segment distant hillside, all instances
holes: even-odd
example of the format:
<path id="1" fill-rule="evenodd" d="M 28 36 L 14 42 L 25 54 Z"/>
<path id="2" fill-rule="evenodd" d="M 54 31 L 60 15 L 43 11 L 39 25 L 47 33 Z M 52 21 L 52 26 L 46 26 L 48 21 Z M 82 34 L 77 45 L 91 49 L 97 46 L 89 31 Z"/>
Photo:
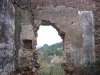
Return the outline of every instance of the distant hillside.
<path id="1" fill-rule="evenodd" d="M 44 44 L 44 46 L 42 47 L 37 49 L 37 51 L 41 51 L 52 50 L 57 50 L 58 48 L 62 48 L 62 44 L 64 43 L 60 42 L 55 44 L 48 46 L 50 45 Z"/>
<path id="2" fill-rule="evenodd" d="M 60 67 L 62 66 L 60 66 L 63 60 L 63 55 L 62 44 L 64 43 L 60 42 L 55 44 L 48 46 L 50 45 L 44 44 L 44 46 L 42 47 L 37 49 L 37 50 L 39 53 L 39 62 L 41 63 L 40 70 L 41 75 L 59 75 L 57 74 L 61 75 L 65 75 L 65 73 L 63 69 Z"/>

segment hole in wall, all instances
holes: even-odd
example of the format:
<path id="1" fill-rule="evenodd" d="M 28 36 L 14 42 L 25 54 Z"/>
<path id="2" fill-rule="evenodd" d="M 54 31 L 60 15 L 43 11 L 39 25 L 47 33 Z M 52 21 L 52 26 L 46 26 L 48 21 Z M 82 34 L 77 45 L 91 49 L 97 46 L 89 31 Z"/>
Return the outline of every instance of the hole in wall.
<path id="1" fill-rule="evenodd" d="M 65 75 L 65 73 L 63 69 L 61 68 L 61 64 L 63 60 L 63 50 L 62 49 L 63 45 L 61 37 L 59 36 L 57 30 L 51 26 L 46 26 L 48 25 L 44 26 L 40 26 L 39 30 L 38 30 L 37 45 L 37 51 L 38 51 L 40 55 L 39 56 L 39 61 L 41 65 L 40 68 L 40 74 L 43 75 L 53 75 L 54 72 L 55 74 L 55 75 L 59 74 L 60 75 Z"/>
<path id="2" fill-rule="evenodd" d="M 24 48 L 28 49 L 32 49 L 32 40 L 23 40 L 24 46 Z"/>
<path id="3" fill-rule="evenodd" d="M 39 30 L 38 31 L 37 44 L 37 48 L 39 46 L 43 46 L 45 44 L 51 45 L 55 43 L 61 42 L 62 40 L 60 36 L 59 37 L 57 30 L 56 32 L 56 28 L 55 30 L 52 26 L 40 26 Z"/>

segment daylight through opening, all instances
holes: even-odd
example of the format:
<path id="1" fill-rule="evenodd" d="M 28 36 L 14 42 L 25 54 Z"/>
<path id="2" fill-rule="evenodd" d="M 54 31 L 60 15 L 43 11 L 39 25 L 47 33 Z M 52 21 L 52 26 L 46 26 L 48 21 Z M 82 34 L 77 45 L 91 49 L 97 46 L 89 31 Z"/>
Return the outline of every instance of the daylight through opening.
<path id="1" fill-rule="evenodd" d="M 61 37 L 59 36 L 57 30 L 56 32 L 56 28 L 55 30 L 52 26 L 40 26 L 39 30 L 38 30 L 37 45 L 37 50 L 39 53 L 39 61 L 41 65 L 40 68 L 40 72 L 41 74 L 39 75 L 55 75 L 59 74 L 60 75 L 65 75 L 64 71 L 61 67 L 61 63 L 63 63 L 63 43 Z"/>

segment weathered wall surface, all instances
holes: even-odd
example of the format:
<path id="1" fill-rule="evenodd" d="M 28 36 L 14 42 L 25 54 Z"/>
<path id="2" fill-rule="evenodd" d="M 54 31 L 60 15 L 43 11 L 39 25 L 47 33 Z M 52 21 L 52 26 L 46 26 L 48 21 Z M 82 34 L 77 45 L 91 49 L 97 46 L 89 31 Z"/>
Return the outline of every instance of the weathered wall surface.
<path id="1" fill-rule="evenodd" d="M 22 13 L 22 17 L 21 21 L 22 19 L 21 26 L 21 30 L 20 39 L 21 43 L 19 51 L 18 55 L 19 53 L 19 59 L 21 60 L 17 60 L 21 63 L 19 63 L 20 65 L 20 67 L 31 66 L 32 66 L 33 62 L 32 64 L 33 56 L 33 49 L 32 45 L 34 44 L 32 44 L 35 38 L 32 24 L 31 24 L 29 19 L 29 15 L 27 11 L 20 12 Z M 28 23 L 28 21 L 29 21 L 29 22 Z M 22 66 L 22 64 L 23 64 L 23 65 Z"/>
<path id="2" fill-rule="evenodd" d="M 16 12 L 17 12 L 15 16 L 16 16 L 16 20 L 15 27 L 16 25 L 15 32 L 16 32 L 15 35 L 16 36 L 18 37 L 15 37 L 17 52 L 16 50 L 17 57 L 17 61 L 16 59 L 15 64 L 16 62 L 15 67 L 18 68 L 20 69 L 18 70 L 22 70 L 22 68 L 28 67 L 32 69 L 34 69 L 35 72 L 36 71 L 38 67 L 37 68 L 38 62 L 37 61 L 38 57 L 36 51 L 36 43 L 37 45 L 36 41 L 37 39 L 35 38 L 37 38 L 34 32 L 35 32 L 34 29 L 34 27 L 31 22 L 30 17 L 30 16 L 27 10 L 23 10 L 19 8 L 16 8 Z M 31 72 L 30 70 L 31 73 L 29 73 L 30 75 L 33 71 Z"/>
<path id="3" fill-rule="evenodd" d="M 15 34 L 16 38 L 15 37 L 16 44 L 17 52 L 16 52 L 18 60 L 15 61 L 17 61 L 16 65 L 17 67 L 21 67 L 30 66 L 30 62 L 32 64 L 31 60 L 34 59 L 32 57 L 33 49 L 32 44 L 33 46 L 32 42 L 33 43 L 35 38 L 33 29 L 34 29 L 30 21 L 28 12 L 26 10 L 22 10 L 18 8 L 16 8 L 16 12 L 17 12 L 15 16 L 16 16 L 16 26 L 15 30 L 16 32 L 16 36 Z"/>
<path id="4" fill-rule="evenodd" d="M 91 10 L 94 8 L 94 4 L 93 4 L 92 0 L 81 1 L 77 0 L 71 1 L 73 0 L 67 1 L 69 0 L 61 0 L 57 1 L 47 0 L 46 1 L 40 0 L 22 1 L 24 0 L 17 1 L 19 0 L 11 0 L 13 4 L 18 7 L 23 9 L 27 8 L 26 9 L 30 10 L 30 13 L 32 14 L 33 11 L 33 15 L 30 16 L 32 17 L 34 22 L 32 24 L 34 23 L 34 27 L 35 29 L 33 29 L 34 33 L 35 34 L 38 34 L 34 31 L 36 30 L 37 32 L 39 25 L 43 24 L 46 25 L 50 24 L 55 28 L 56 28 L 59 34 L 62 38 L 63 40 L 63 35 L 64 33 L 68 33 L 67 40 L 67 49 L 66 49 L 68 53 L 71 57 L 70 57 L 72 61 L 73 61 L 75 65 L 80 64 L 85 64 L 87 62 L 93 62 L 94 60 L 94 37 L 92 33 L 94 32 L 92 25 L 94 25 L 93 22 L 93 15 Z M 23 14 L 24 18 L 22 16 L 21 28 L 22 28 L 20 37 L 21 39 L 20 41 L 26 38 L 31 38 L 31 36 L 27 36 L 27 34 L 24 34 L 25 32 L 29 34 L 30 32 L 31 34 L 31 29 L 29 29 L 29 28 L 31 24 L 30 22 L 26 22 L 30 20 L 28 18 L 28 20 L 26 19 L 28 14 Z M 84 13 L 83 9 L 84 10 L 89 13 L 82 14 L 82 15 L 77 12 L 81 11 L 81 9 Z M 91 18 L 89 21 L 88 23 L 88 18 Z M 35 35 L 35 39 L 36 39 L 36 36 L 38 35 Z M 24 25 L 28 25 L 29 27 L 26 26 Z M 89 47 L 89 48 L 86 47 L 90 46 Z M 82 23 L 84 22 L 85 24 Z M 44 14 L 46 15 L 43 15 Z M 88 16 L 89 14 L 89 17 Z"/>
<path id="5" fill-rule="evenodd" d="M 90 10 L 94 8 L 93 0 L 29 0 L 31 1 L 27 0 L 10 0 L 15 4 L 16 4 L 20 7 L 21 6 L 27 7 L 29 9 L 33 9 L 38 7 L 43 9 L 48 6 L 53 5 L 55 7 L 56 6 L 60 6 L 71 7 L 82 10 L 88 10 L 86 9 Z M 23 8 L 24 7 L 22 7 L 22 8 Z"/>
<path id="6" fill-rule="evenodd" d="M 20 69 L 22 70 L 24 68 L 30 68 L 34 71 L 30 71 L 31 74 L 34 74 L 36 72 L 39 65 L 37 61 L 38 57 L 36 50 L 36 46 L 37 42 L 36 44 L 37 36 L 35 35 L 35 31 L 34 27 L 31 22 L 30 15 L 28 14 L 30 14 L 27 10 L 23 10 L 19 8 L 16 8 L 15 12 L 16 11 L 15 19 L 16 18 L 15 22 L 16 26 L 15 24 L 16 28 L 15 29 L 15 34 L 16 38 L 15 38 L 17 53 L 16 51 L 17 57 L 17 58 L 16 62 L 15 67 Z M 19 72 L 18 74 L 20 74 Z"/>
<path id="7" fill-rule="evenodd" d="M 37 25 L 39 25 L 44 24 L 49 25 L 51 21 L 52 26 L 56 28 L 60 36 L 61 35 L 62 37 L 63 33 L 68 33 L 68 40 L 70 41 L 67 41 L 73 44 L 73 48 L 74 47 L 78 46 L 80 49 L 82 46 L 83 39 L 81 35 L 82 35 L 82 30 L 79 23 L 78 14 L 77 12 L 79 11 L 73 8 L 66 8 L 63 6 L 59 6 L 55 8 L 54 9 L 51 5 L 50 7 L 46 7 L 48 8 L 44 10 L 37 11 L 37 15 L 39 15 L 35 17 L 35 19 L 34 23 Z M 77 39 L 81 39 L 79 40 L 76 42 Z M 47 23 L 45 23 L 46 20 Z M 79 44 L 80 45 L 77 44 L 78 42 Z M 46 15 L 43 15 L 44 14 Z M 73 43 L 72 42 L 73 40 Z"/>
<path id="8" fill-rule="evenodd" d="M 95 50 L 94 44 L 95 40 L 94 39 L 94 32 L 95 28 L 93 27 L 95 27 L 94 22 L 93 15 L 92 11 L 79 11 L 78 13 L 79 15 L 80 25 L 83 31 L 82 38 L 83 36 L 84 41 L 83 42 L 82 51 L 82 55 L 81 55 L 78 57 L 82 56 L 81 57 L 80 59 L 79 57 L 80 63 L 93 62 L 95 61 L 95 55 L 94 48 Z M 77 55 L 80 54 L 79 52 Z"/>
<path id="9" fill-rule="evenodd" d="M 76 51 L 75 48 L 74 49 L 73 45 L 69 44 L 67 47 L 67 51 L 68 55 L 71 59 L 74 64 L 74 65 L 78 66 L 82 64 L 84 64 L 88 62 L 94 62 L 95 60 L 95 54 L 94 49 L 95 51 L 94 43 L 95 39 L 94 41 L 94 28 L 95 30 L 94 26 L 95 28 L 94 24 L 93 15 L 92 11 L 78 11 L 79 19 L 80 26 L 82 30 L 82 35 L 81 35 L 83 39 L 83 43 L 81 48 L 80 49 L 77 45 L 76 48 Z M 81 40 L 79 39 L 76 40 L 78 46 L 79 44 L 78 45 L 79 41 L 78 43 L 77 40 Z M 78 36 L 80 36 L 79 34 Z"/>
<path id="10" fill-rule="evenodd" d="M 95 57 L 94 52 L 94 24 L 93 15 L 92 11 L 95 6 L 92 0 L 10 0 L 15 6 L 15 20 L 14 17 L 14 8 L 10 3 L 8 0 L 1 0 L 0 3 L 0 64 L 5 63 L 10 60 L 10 59 L 13 55 L 14 45 L 14 19 L 15 21 L 15 46 L 16 50 L 14 51 L 17 56 L 17 58 L 15 61 L 15 67 L 24 67 L 29 66 L 31 67 L 36 66 L 37 68 L 37 65 L 32 62 L 34 62 L 38 64 L 36 59 L 38 59 L 37 56 L 35 57 L 34 55 L 38 55 L 33 53 L 36 49 L 37 31 L 40 25 L 52 25 L 58 32 L 60 36 L 64 39 L 64 34 L 67 33 L 66 37 L 67 37 L 66 41 L 67 43 L 66 47 L 67 45 L 66 53 L 67 51 L 67 56 L 71 59 L 75 66 L 78 66 L 87 62 L 94 62 L 95 59 L 93 58 Z M 1 71 L 6 74 L 7 73 L 11 71 L 12 71 L 12 63 L 13 62 L 9 63 L 2 69 L 4 70 L 0 69 L 0 71 Z M 31 13 L 31 17 L 30 15 Z M 3 63 L 2 61 L 3 59 Z"/>
<path id="11" fill-rule="evenodd" d="M 96 58 L 99 58 L 100 56 L 100 1 L 98 0 L 94 0 L 96 8 L 93 12 L 94 12 L 95 25 L 95 52 Z"/>
<path id="12" fill-rule="evenodd" d="M 14 53 L 14 31 L 15 27 L 14 22 L 14 12 L 15 14 L 14 8 L 8 0 L 0 0 L 0 75 L 3 74 L 7 74 L 13 70 L 13 62 L 7 63 L 12 60 L 12 58 L 14 55 L 13 51 Z"/>
<path id="13" fill-rule="evenodd" d="M 40 25 L 42 24 L 47 25 L 51 24 L 52 26 L 56 28 L 60 36 L 61 35 L 62 37 L 62 34 L 60 34 L 60 31 L 64 33 L 65 33 L 69 34 L 67 36 L 67 41 L 66 39 L 67 43 L 67 53 L 70 57 L 71 59 L 74 63 L 74 65 L 78 66 L 84 64 L 88 62 L 93 62 L 95 61 L 94 57 L 95 59 L 94 44 L 94 24 L 93 15 L 92 11 L 80 11 L 76 9 L 72 8 L 67 8 L 63 6 L 58 6 L 54 8 L 51 4 L 51 6 L 48 6 L 46 9 L 37 11 L 37 15 L 35 17 L 34 21 L 35 25 L 39 26 Z M 43 15 L 44 14 L 46 15 Z"/>

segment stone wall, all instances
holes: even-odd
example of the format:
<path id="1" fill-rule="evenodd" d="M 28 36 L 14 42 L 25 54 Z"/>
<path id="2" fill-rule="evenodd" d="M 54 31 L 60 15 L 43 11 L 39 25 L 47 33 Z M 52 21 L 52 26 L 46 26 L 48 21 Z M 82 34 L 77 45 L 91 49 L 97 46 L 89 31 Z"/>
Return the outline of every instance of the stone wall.
<path id="1" fill-rule="evenodd" d="M 14 52 L 16 56 L 16 60 L 14 60 L 14 66 L 15 68 L 20 67 L 24 67 L 28 66 L 32 68 L 35 67 L 35 69 L 39 67 L 37 54 L 36 52 L 36 48 L 37 32 L 39 28 L 40 25 L 50 25 L 54 27 L 58 32 L 61 37 L 65 42 L 66 43 L 65 47 L 67 56 L 73 62 L 75 66 L 79 66 L 84 64 L 88 62 L 93 62 L 95 61 L 94 42 L 94 27 L 95 27 L 94 23 L 93 14 L 93 10 L 95 7 L 95 5 L 92 0 L 29 0 L 31 1 L 27 0 L 1 0 L 0 3 L 0 62 L 1 66 L 6 63 L 10 61 L 10 59 L 14 56 Z M 13 70 L 13 62 L 10 62 L 0 70 L 2 73 L 9 74 L 7 73 Z M 99 32 L 99 26 L 98 21 L 99 23 L 99 17 L 97 18 L 95 18 L 96 28 L 98 32 L 97 35 Z M 97 47 L 95 48 L 99 49 L 99 43 L 97 43 L 99 40 L 99 35 L 98 38 L 96 40 Z M 97 15 L 99 11 L 98 12 L 94 12 L 96 17 Z M 97 1 L 96 6 L 98 6 L 99 5 L 97 0 L 95 1 Z M 14 46 L 14 41 L 15 43 L 15 49 Z M 15 7 L 12 6 L 14 5 Z M 97 10 L 99 9 L 98 7 Z M 15 25 L 14 23 L 15 20 Z M 15 8 L 15 12 L 14 10 Z M 14 33 L 15 31 L 15 35 Z M 2 61 L 3 59 L 3 63 Z"/>
<path id="2" fill-rule="evenodd" d="M 15 65 L 16 69 L 23 70 L 23 69 L 28 67 L 32 69 L 34 69 L 34 73 L 37 69 L 36 69 L 37 67 L 35 66 L 39 65 L 37 61 L 38 58 L 36 50 L 36 43 L 37 45 L 36 41 L 36 37 L 37 38 L 34 32 L 34 30 L 35 30 L 33 25 L 32 24 L 30 19 L 30 15 L 28 11 L 27 10 L 23 10 L 19 8 L 15 8 L 17 9 L 14 11 L 18 12 L 15 14 L 16 20 L 15 27 L 16 25 L 15 32 L 16 32 L 15 35 L 16 37 L 15 38 L 16 44 L 15 42 L 17 50 L 16 52 L 17 58 L 15 62 Z M 20 74 L 19 72 L 18 74 Z"/>
<path id="3" fill-rule="evenodd" d="M 33 51 L 33 44 L 35 39 L 34 32 L 34 28 L 31 23 L 29 19 L 29 15 L 27 11 L 23 11 L 22 9 L 21 14 L 22 15 L 21 22 L 21 27 L 20 40 L 20 46 L 18 56 L 19 61 L 18 59 L 19 65 L 20 67 L 31 66 L 32 64 L 32 62 L 31 62 L 33 58 L 33 53 L 32 55 Z"/>
<path id="4" fill-rule="evenodd" d="M 14 66 L 13 65 L 13 61 L 12 61 L 14 57 L 14 49 L 15 51 L 14 44 L 14 32 L 15 28 L 14 19 L 14 15 L 15 11 L 14 8 L 11 3 L 7 0 L 0 0 L 0 75 L 7 74 L 13 70 Z"/>
<path id="5" fill-rule="evenodd" d="M 100 1 L 98 0 L 94 0 L 96 8 L 94 11 L 94 15 L 95 23 L 95 52 L 96 58 L 99 58 L 100 56 Z"/>
<path id="6" fill-rule="evenodd" d="M 63 34 L 67 33 L 67 37 L 66 41 L 67 43 L 67 47 L 66 52 L 67 50 L 67 54 L 68 56 L 69 54 L 70 58 L 76 67 L 77 66 L 82 65 L 88 62 L 94 62 L 95 60 L 94 43 L 94 22 L 93 15 L 92 11 L 80 11 L 74 8 L 69 7 L 67 8 L 63 6 L 58 6 L 54 8 L 51 4 L 51 6 L 49 6 L 45 9 L 44 10 L 40 10 L 36 11 L 37 15 L 35 17 L 34 21 L 35 25 L 40 26 L 41 24 L 44 25 L 49 25 L 51 24 L 58 32 L 61 37 L 63 37 L 62 39 L 64 40 Z M 46 15 L 43 15 L 44 14 Z"/>
<path id="7" fill-rule="evenodd" d="M 37 8 L 38 7 L 42 9 L 43 9 L 48 6 L 53 5 L 54 7 L 59 6 L 71 7 L 74 8 L 82 10 L 88 10 L 86 9 L 90 10 L 94 8 L 93 0 L 29 0 L 31 1 L 27 0 L 9 0 L 12 1 L 15 5 L 16 3 L 19 7 L 22 6 L 22 8 L 26 7 L 26 8 L 31 9 Z M 25 7 L 23 7 L 23 6 L 24 6 Z"/>

